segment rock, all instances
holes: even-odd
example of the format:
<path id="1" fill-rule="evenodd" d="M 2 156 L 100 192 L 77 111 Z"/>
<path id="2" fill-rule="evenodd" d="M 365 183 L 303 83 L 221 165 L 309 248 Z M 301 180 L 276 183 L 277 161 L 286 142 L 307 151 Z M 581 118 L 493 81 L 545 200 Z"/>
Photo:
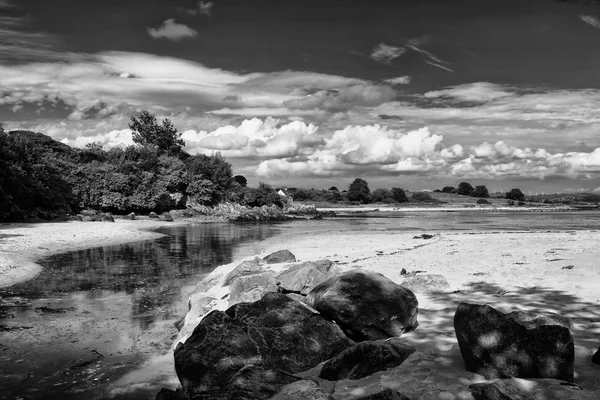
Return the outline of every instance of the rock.
<path id="1" fill-rule="evenodd" d="M 271 271 L 257 274 L 237 277 L 230 286 L 230 291 L 229 306 L 243 302 L 253 302 L 259 300 L 268 292 L 277 292 L 275 276 Z"/>
<path id="2" fill-rule="evenodd" d="M 135 220 L 136 218 L 135 212 L 134 214 L 133 212 L 129 214 L 128 213 L 127 218 L 131 220 Z"/>
<path id="3" fill-rule="evenodd" d="M 268 400 L 333 400 L 333 397 L 323 392 L 317 383 L 311 380 L 301 380 L 290 384 L 283 387 L 272 397 Z"/>
<path id="4" fill-rule="evenodd" d="M 149 217 L 149 218 L 154 219 L 158 219 L 159 217 L 155 212 L 150 212 Z"/>
<path id="5" fill-rule="evenodd" d="M 159 392 L 155 398 L 155 400 L 186 400 L 181 391 L 180 389 L 176 391 L 164 388 L 162 388 Z"/>
<path id="6" fill-rule="evenodd" d="M 114 218 L 111 214 L 107 213 L 106 213 L 102 215 L 102 221 L 107 222 L 115 222 Z"/>
<path id="7" fill-rule="evenodd" d="M 454 326 L 460 349 L 467 370 L 482 375 L 487 379 L 506 378 L 553 378 L 573 381 L 574 345 L 573 339 L 568 328 L 555 321 L 546 318 L 526 316 L 525 312 L 505 314 L 487 305 L 460 303 L 454 316 Z"/>
<path id="8" fill-rule="evenodd" d="M 411 400 L 401 393 L 395 390 L 386 387 L 383 391 L 354 399 L 355 400 Z"/>
<path id="9" fill-rule="evenodd" d="M 376 372 L 400 365 L 408 358 L 408 356 L 416 351 L 414 347 L 403 344 L 398 339 L 394 339 L 362 342 L 350 347 L 326 362 L 323 366 L 319 377 L 328 380 L 340 380 L 345 379 L 356 380 L 371 375 Z"/>
<path id="10" fill-rule="evenodd" d="M 93 220 L 91 216 L 87 215 L 83 216 L 81 220 L 84 222 L 92 222 Z"/>
<path id="11" fill-rule="evenodd" d="M 171 214 L 167 212 L 166 212 L 162 214 L 164 220 L 168 222 L 173 222 L 173 218 Z"/>
<path id="12" fill-rule="evenodd" d="M 316 286 L 334 275 L 332 268 L 334 264 L 329 260 L 321 260 L 314 262 L 305 262 L 291 267 L 280 274 L 275 278 L 281 287 L 294 292 L 303 294 L 307 294 Z"/>
<path id="13" fill-rule="evenodd" d="M 97 222 L 102 221 L 102 215 L 100 214 L 93 214 L 95 215 L 91 215 L 91 217 L 92 221 Z"/>
<path id="14" fill-rule="evenodd" d="M 268 370 L 262 367 L 252 365 L 248 365 L 239 370 L 234 376 L 223 391 L 225 395 L 224 399 L 267 399 L 276 393 L 282 387 L 300 379 L 288 373 L 280 371 Z"/>
<path id="15" fill-rule="evenodd" d="M 295 257 L 290 251 L 286 250 L 280 250 L 266 256 L 262 259 L 268 264 L 271 264 L 287 262 L 296 262 L 296 258 Z"/>
<path id="16" fill-rule="evenodd" d="M 412 291 L 395 283 L 381 274 L 375 273 L 368 273 L 358 270 L 354 270 L 333 277 L 316 286 L 307 296 L 307 303 L 326 317 L 336 322 L 350 338 L 356 341 L 385 339 L 391 337 L 400 335 L 417 327 L 418 302 L 416 297 Z"/>
<path id="17" fill-rule="evenodd" d="M 483 382 L 470 385 L 471 392 L 475 400 L 565 400 L 569 399 L 587 400 L 591 400 L 600 398 L 600 391 L 586 392 L 579 386 L 571 383 L 553 379 L 543 379 L 527 380 L 515 378 L 499 380 L 493 382 Z"/>
<path id="18" fill-rule="evenodd" d="M 239 277 L 244 276 L 253 275 L 265 272 L 267 271 L 255 260 L 248 260 L 244 261 L 232 270 L 225 278 L 223 286 L 229 286 L 233 281 Z"/>
<path id="19" fill-rule="evenodd" d="M 446 291 L 450 289 L 450 286 L 446 279 L 442 275 L 436 274 L 417 274 L 419 275 L 406 274 L 401 285 L 417 293 L 424 293 Z"/>
<path id="20" fill-rule="evenodd" d="M 186 397 L 190 398 L 214 390 L 223 390 L 238 371 L 247 365 L 259 365 L 268 370 L 295 373 L 307 370 L 339 353 L 353 344 L 343 333 L 337 325 L 312 312 L 308 308 L 284 295 L 276 293 L 267 293 L 262 299 L 253 303 L 239 303 L 224 311 L 213 311 L 202 319 L 186 342 L 177 344 L 174 354 L 176 371 Z"/>
<path id="21" fill-rule="evenodd" d="M 593 356 L 592 358 L 592 362 L 596 364 L 600 365 L 600 346 L 599 348 Z"/>

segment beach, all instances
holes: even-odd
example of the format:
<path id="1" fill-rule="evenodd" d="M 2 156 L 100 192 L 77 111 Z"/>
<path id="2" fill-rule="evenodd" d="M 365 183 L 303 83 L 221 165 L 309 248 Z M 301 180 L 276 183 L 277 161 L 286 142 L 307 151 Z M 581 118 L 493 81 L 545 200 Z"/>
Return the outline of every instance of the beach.
<path id="1" fill-rule="evenodd" d="M 401 337 L 418 351 L 400 366 L 354 381 L 343 380 L 335 383 L 335 399 L 354 398 L 383 386 L 396 388 L 412 399 L 444 398 L 451 399 L 472 399 L 467 385 L 483 380 L 481 376 L 466 371 L 458 347 L 453 327 L 453 316 L 459 302 L 487 304 L 503 312 L 521 310 L 557 314 L 570 320 L 575 346 L 575 383 L 590 391 L 600 391 L 600 382 L 597 378 L 600 368 L 589 360 L 600 344 L 600 269 L 596 262 L 600 255 L 598 231 L 506 231 L 502 232 L 448 231 L 437 232 L 427 239 L 420 236 L 424 232 L 350 231 L 334 233 L 314 231 L 282 233 L 261 242 L 259 258 L 281 249 L 291 250 L 299 262 L 330 259 L 339 271 L 358 269 L 380 273 L 398 283 L 403 283 L 402 268 L 409 273 L 442 275 L 448 282 L 449 289 L 433 293 L 416 293 L 419 303 L 419 328 Z M 114 223 L 76 223 L 18 224 L 4 225 L 0 234 L 7 235 L 0 243 L 0 252 L 4 265 L 13 265 L 2 277 L 2 284 L 28 276 L 24 272 L 11 274 L 11 270 L 26 271 L 41 257 L 58 252 L 125 241 L 151 239 L 159 234 L 146 231 L 167 224 L 159 221 L 118 221 Z M 204 315 L 212 309 L 227 309 L 229 287 L 221 287 L 225 277 L 242 259 L 218 267 L 201 281 L 181 289 L 184 297 L 190 298 L 191 309 L 185 319 L 185 325 L 173 340 L 172 349 L 180 341 L 184 341 Z M 149 385 L 176 388 L 177 381 L 173 366 L 172 351 L 152 358 L 136 370 L 125 374 L 113 383 L 113 394 L 122 394 Z M 285 268 L 287 264 L 273 264 L 266 267 L 276 272 Z M 206 297 L 214 299 L 207 308 Z"/>

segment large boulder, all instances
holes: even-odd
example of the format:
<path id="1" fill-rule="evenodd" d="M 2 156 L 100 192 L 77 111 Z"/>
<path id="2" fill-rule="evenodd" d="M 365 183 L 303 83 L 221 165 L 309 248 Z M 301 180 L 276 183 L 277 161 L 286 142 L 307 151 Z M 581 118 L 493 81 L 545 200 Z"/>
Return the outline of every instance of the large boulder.
<path id="1" fill-rule="evenodd" d="M 163 215 L 163 219 L 168 222 L 173 222 L 173 218 L 171 214 L 172 213 L 166 212 L 164 212 Z"/>
<path id="2" fill-rule="evenodd" d="M 307 296 L 307 303 L 327 318 L 334 320 L 344 331 L 351 338 L 356 341 L 371 340 L 378 340 L 400 335 L 405 332 L 413 330 L 417 327 L 418 302 L 416 297 L 412 291 L 395 283 L 381 274 L 358 271 L 350 271 L 331 278 L 316 286 Z"/>
<path id="3" fill-rule="evenodd" d="M 281 287 L 291 291 L 307 294 L 316 286 L 334 275 L 333 266 L 334 264 L 329 260 L 324 259 L 314 262 L 306 262 L 293 266 L 281 273 L 275 278 Z"/>
<path id="4" fill-rule="evenodd" d="M 333 400 L 333 397 L 323 392 L 317 383 L 311 380 L 301 380 L 287 385 L 283 387 L 272 397 L 268 400 Z"/>
<path id="5" fill-rule="evenodd" d="M 411 400 L 401 393 L 395 390 L 387 388 L 380 392 L 353 399 L 356 400 Z"/>
<path id="6" fill-rule="evenodd" d="M 230 291 L 229 306 L 243 302 L 253 302 L 259 300 L 268 292 L 277 292 L 277 288 L 275 276 L 271 271 L 257 274 L 245 276 L 241 276 L 235 279 L 230 286 Z"/>
<path id="7" fill-rule="evenodd" d="M 446 279 L 441 275 L 437 274 L 405 274 L 403 282 L 402 280 L 401 285 L 412 290 L 413 292 L 417 293 L 440 292 L 446 291 L 450 289 L 450 286 Z"/>
<path id="8" fill-rule="evenodd" d="M 157 219 L 160 217 L 155 213 L 157 212 L 150 212 L 149 214 L 149 218 L 153 219 Z"/>
<path id="9" fill-rule="evenodd" d="M 261 366 L 268 370 L 295 373 L 307 370 L 339 353 L 353 344 L 343 333 L 337 325 L 310 310 L 309 308 L 279 293 L 268 293 L 260 300 L 253 303 L 239 303 L 224 311 L 214 311 L 203 318 L 187 341 L 178 344 L 174 352 L 175 368 L 185 394 L 189 398 L 216 390 L 225 390 L 228 384 L 238 371 L 248 365 Z"/>
<path id="10" fill-rule="evenodd" d="M 592 358 L 592 362 L 596 364 L 600 365 L 600 347 L 593 356 Z"/>
<path id="11" fill-rule="evenodd" d="M 280 250 L 267 255 L 263 259 L 267 264 L 271 264 L 289 262 L 296 262 L 296 257 L 288 250 Z"/>
<path id="12" fill-rule="evenodd" d="M 515 378 L 498 380 L 492 382 L 483 382 L 470 385 L 471 392 L 475 400 L 584 400 L 596 400 L 600 398 L 600 391 L 584 391 L 580 386 L 570 383 L 553 379 L 543 379 L 527 380 Z"/>
<path id="13" fill-rule="evenodd" d="M 468 371 L 483 375 L 486 379 L 507 378 L 553 378 L 573 381 L 574 343 L 569 330 L 563 323 L 548 318 L 532 316 L 522 312 L 505 314 L 487 305 L 460 303 L 454 316 L 454 326 L 461 353 Z"/>
<path id="14" fill-rule="evenodd" d="M 416 351 L 414 347 L 403 344 L 396 338 L 386 340 L 362 342 L 348 348 L 325 363 L 322 368 L 319 377 L 328 380 L 340 380 L 345 379 L 356 380 L 371 375 L 376 372 L 380 371 L 400 365 L 407 359 L 409 355 Z"/>
<path id="15" fill-rule="evenodd" d="M 225 278 L 223 286 L 229 286 L 233 281 L 239 277 L 258 274 L 267 271 L 259 264 L 258 260 L 248 260 L 244 261 L 232 270 Z"/>

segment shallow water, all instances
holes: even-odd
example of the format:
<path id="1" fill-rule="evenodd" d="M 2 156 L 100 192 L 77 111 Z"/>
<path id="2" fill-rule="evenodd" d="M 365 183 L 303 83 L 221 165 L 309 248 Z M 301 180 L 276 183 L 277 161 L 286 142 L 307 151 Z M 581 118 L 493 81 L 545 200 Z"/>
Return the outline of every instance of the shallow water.
<path id="1" fill-rule="evenodd" d="M 168 235 L 156 240 L 102 247 L 52 256 L 42 262 L 43 270 L 35 279 L 0 291 L 0 399 L 80 398 L 84 399 L 103 398 L 107 383 L 131 369 L 146 356 L 169 350 L 171 338 L 176 332 L 172 323 L 186 314 L 186 301 L 182 297 L 182 288 L 198 281 L 215 267 L 260 252 L 260 242 L 278 231 L 277 225 L 242 225 L 221 223 L 169 228 L 158 231 Z"/>

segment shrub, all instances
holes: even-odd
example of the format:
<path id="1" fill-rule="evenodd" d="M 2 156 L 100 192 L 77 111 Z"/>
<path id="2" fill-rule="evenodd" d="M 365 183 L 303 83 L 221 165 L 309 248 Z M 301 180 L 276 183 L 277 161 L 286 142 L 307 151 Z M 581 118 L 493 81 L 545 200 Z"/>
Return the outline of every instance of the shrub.
<path id="1" fill-rule="evenodd" d="M 487 186 L 479 185 L 478 187 L 477 185 L 471 195 L 472 197 L 485 198 L 489 198 L 490 196 L 487 188 L 485 187 Z"/>
<path id="2" fill-rule="evenodd" d="M 412 195 L 413 200 L 420 202 L 435 202 L 435 201 L 428 192 L 417 192 Z"/>
<path id="3" fill-rule="evenodd" d="M 392 193 L 387 189 L 376 189 L 371 193 L 370 200 L 372 203 L 381 202 L 389 203 L 394 201 L 392 197 Z"/>
<path id="4" fill-rule="evenodd" d="M 481 199 L 478 199 L 476 203 L 479 204 L 490 204 L 492 203 L 487 200 L 483 198 L 479 198 Z"/>
<path id="5" fill-rule="evenodd" d="M 452 186 L 446 186 L 442 188 L 442 192 L 447 193 L 455 193 L 454 191 L 457 189 Z"/>
<path id="6" fill-rule="evenodd" d="M 393 187 L 391 191 L 392 197 L 396 202 L 400 203 L 404 202 L 408 202 L 409 200 L 403 188 Z"/>
<path id="7" fill-rule="evenodd" d="M 465 182 L 461 182 L 458 187 L 458 194 L 460 195 L 464 195 L 469 196 L 473 193 L 475 189 L 469 183 Z"/>

